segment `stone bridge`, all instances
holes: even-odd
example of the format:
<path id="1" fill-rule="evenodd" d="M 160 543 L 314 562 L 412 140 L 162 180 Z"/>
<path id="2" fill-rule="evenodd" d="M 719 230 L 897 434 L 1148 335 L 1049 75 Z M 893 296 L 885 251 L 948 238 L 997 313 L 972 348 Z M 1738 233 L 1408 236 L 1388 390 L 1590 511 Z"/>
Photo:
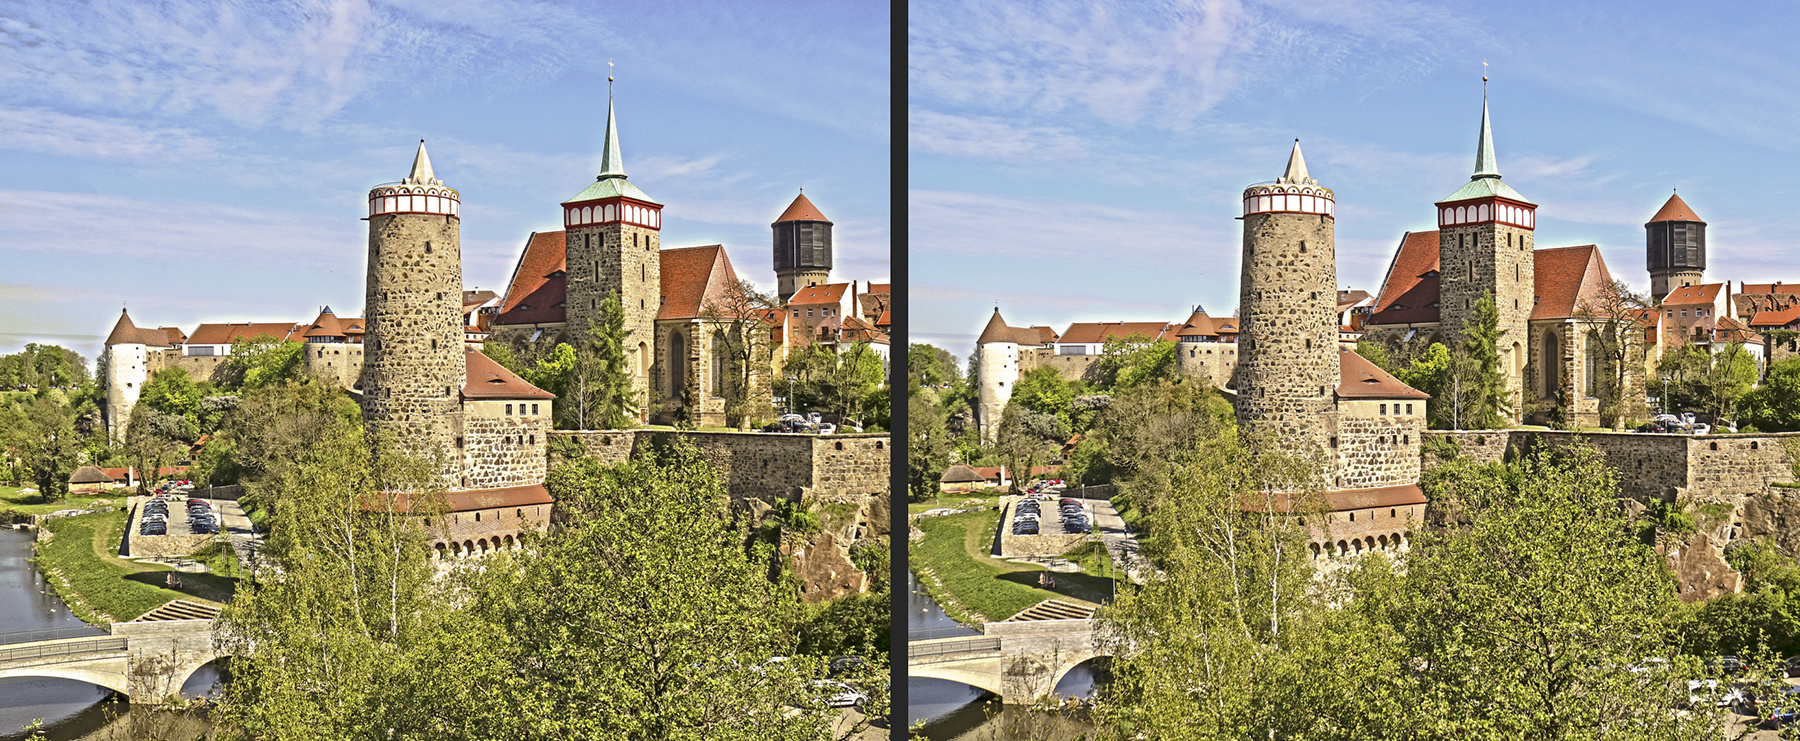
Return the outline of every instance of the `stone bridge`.
<path id="1" fill-rule="evenodd" d="M 1052 619 L 1042 620 L 992 622 L 982 625 L 982 635 L 908 641 L 908 676 L 948 680 L 983 689 L 999 696 L 1004 704 L 1026 704 L 1050 694 L 1067 673 L 1080 664 L 1111 652 L 1096 646 L 1092 619 Z"/>
<path id="2" fill-rule="evenodd" d="M 176 601 L 136 620 L 111 624 L 110 634 L 85 637 L 60 637 L 63 632 L 35 631 L 0 635 L 0 679 L 19 677 L 45 677 L 70 679 L 104 687 L 125 695 L 132 703 L 151 704 L 177 694 L 190 676 L 201 667 L 221 657 L 214 644 L 213 618 L 218 610 Z M 37 639 L 47 633 L 57 637 Z"/>

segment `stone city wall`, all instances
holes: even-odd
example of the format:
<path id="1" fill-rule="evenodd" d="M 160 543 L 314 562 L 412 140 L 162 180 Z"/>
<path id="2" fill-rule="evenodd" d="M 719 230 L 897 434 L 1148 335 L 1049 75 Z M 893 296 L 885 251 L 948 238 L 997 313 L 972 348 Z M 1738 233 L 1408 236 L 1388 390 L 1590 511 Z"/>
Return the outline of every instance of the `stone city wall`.
<path id="1" fill-rule="evenodd" d="M 654 430 L 608 431 L 551 431 L 549 435 L 577 440 L 591 458 L 608 463 L 622 462 L 660 436 L 680 435 L 703 451 L 708 459 L 725 470 L 727 487 L 733 499 L 756 499 L 771 503 L 779 500 L 861 504 L 866 498 L 888 496 L 892 437 L 884 432 L 825 436 L 735 432 L 677 432 Z"/>
<path id="2" fill-rule="evenodd" d="M 1612 432 L 1576 432 L 1531 430 L 1431 431 L 1424 432 L 1424 437 L 1455 440 L 1461 447 L 1460 457 L 1482 462 L 1500 461 L 1535 438 L 1552 447 L 1579 443 L 1589 444 L 1618 476 L 1622 494 L 1633 499 L 1674 501 L 1677 496 L 1703 502 L 1737 503 L 1741 498 L 1765 491 L 1771 483 L 1795 481 L 1784 445 L 1786 440 L 1800 438 L 1800 433 L 1736 434 L 1698 436 Z M 1424 464 L 1430 468 L 1439 464 L 1434 456 Z"/>
<path id="3" fill-rule="evenodd" d="M 1362 489 L 1417 483 L 1420 471 L 1420 446 L 1425 425 L 1425 401 L 1343 400 L 1338 403 L 1339 419 L 1336 439 L 1337 477 L 1335 489 Z M 1413 413 L 1404 412 L 1409 406 Z"/>
<path id="4" fill-rule="evenodd" d="M 519 507 L 506 507 L 450 513 L 437 517 L 425 518 L 424 525 L 434 538 L 433 546 L 438 558 L 477 556 L 492 551 L 517 547 L 523 534 L 541 532 L 547 528 L 552 512 L 552 504 L 536 504 Z"/>
<path id="5" fill-rule="evenodd" d="M 363 366 L 363 345 L 354 343 L 307 343 L 304 352 L 304 368 L 309 375 L 330 380 L 346 389 L 353 388 L 361 374 Z"/>
<path id="6" fill-rule="evenodd" d="M 1205 380 L 1222 389 L 1230 382 L 1237 364 L 1237 345 L 1233 343 L 1210 343 L 1185 342 L 1177 344 L 1176 359 L 1178 371 L 1188 376 Z"/>
<path id="7" fill-rule="evenodd" d="M 551 403 L 547 401 L 473 400 L 464 402 L 465 419 L 458 441 L 462 448 L 462 487 L 468 489 L 499 488 L 541 483 L 547 473 L 546 452 L 550 427 Z M 536 414 L 528 413 L 532 406 L 539 408 Z"/>

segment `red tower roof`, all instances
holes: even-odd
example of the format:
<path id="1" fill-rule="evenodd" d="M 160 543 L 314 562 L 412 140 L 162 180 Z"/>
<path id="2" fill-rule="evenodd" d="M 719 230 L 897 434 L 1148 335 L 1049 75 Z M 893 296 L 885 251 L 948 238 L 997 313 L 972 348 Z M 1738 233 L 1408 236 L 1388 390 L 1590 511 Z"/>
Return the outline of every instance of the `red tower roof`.
<path id="1" fill-rule="evenodd" d="M 1648 223 L 1675 221 L 1706 223 L 1694 213 L 1692 209 L 1675 193 L 1668 200 Z"/>
<path id="2" fill-rule="evenodd" d="M 775 223 L 780 223 L 796 221 L 817 221 L 830 222 L 802 192 L 780 216 Z"/>

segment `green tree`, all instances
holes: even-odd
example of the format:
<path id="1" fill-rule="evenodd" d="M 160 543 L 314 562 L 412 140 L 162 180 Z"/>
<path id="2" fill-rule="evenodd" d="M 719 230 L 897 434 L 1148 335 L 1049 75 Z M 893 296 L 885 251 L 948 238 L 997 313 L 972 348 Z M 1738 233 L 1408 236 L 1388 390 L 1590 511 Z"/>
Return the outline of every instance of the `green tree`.
<path id="1" fill-rule="evenodd" d="M 1050 366 L 1040 366 L 1025 373 L 1015 384 L 1010 401 L 1038 413 L 1053 416 L 1065 427 L 1076 429 L 1073 425 L 1073 400 L 1080 387 L 1080 383 L 1072 383 L 1064 380 L 1060 372 Z"/>
<path id="2" fill-rule="evenodd" d="M 1005 407 L 996 436 L 995 450 L 1010 473 L 1010 487 L 1016 494 L 1030 479 L 1032 469 L 1047 462 L 1049 457 L 1069 436 L 1069 430 L 1055 416 L 1034 411 L 1015 403 L 1010 403 Z"/>
<path id="3" fill-rule="evenodd" d="M 1622 428 L 1627 421 L 1642 419 L 1646 412 L 1641 371 L 1647 350 L 1645 343 L 1645 326 L 1641 319 L 1647 311 L 1655 311 L 1651 298 L 1632 292 L 1626 282 L 1615 280 L 1597 293 L 1581 300 L 1576 307 L 1576 315 L 1588 333 L 1591 351 L 1600 361 L 1596 386 L 1601 427 Z"/>
<path id="4" fill-rule="evenodd" d="M 547 483 L 558 502 L 558 528 L 520 553 L 489 559 L 470 578 L 473 591 L 466 621 L 441 641 L 443 677 L 460 677 L 431 699 L 429 713 L 451 718 L 445 735 L 491 738 L 719 739 L 814 739 L 826 736 L 825 711 L 807 676 L 821 668 L 819 659 L 793 655 L 798 599 L 792 587 L 771 588 L 767 575 L 773 551 L 765 541 L 745 542 L 744 530 L 731 520 L 723 478 L 695 448 L 681 442 L 610 467 L 587 459 L 560 463 Z"/>
<path id="5" fill-rule="evenodd" d="M 201 435 L 217 430 L 223 411 L 215 405 L 206 404 L 206 399 L 213 394 L 212 383 L 193 379 L 183 367 L 172 367 L 158 370 L 144 383 L 138 405 L 182 418 L 179 438 L 191 442 L 197 440 Z"/>
<path id="6" fill-rule="evenodd" d="M 1491 291 L 1477 301 L 1470 320 L 1465 328 L 1467 336 L 1461 346 L 1463 362 L 1453 364 L 1455 376 L 1461 379 L 1461 386 L 1473 389 L 1467 392 L 1467 402 L 1460 414 L 1463 426 L 1468 429 L 1488 429 L 1502 427 L 1508 422 L 1503 418 L 1512 409 L 1514 402 L 1506 388 L 1499 348 L 1504 331 L 1498 328 L 1498 313 Z"/>
<path id="7" fill-rule="evenodd" d="M 625 329 L 623 311 L 615 295 L 603 301 L 587 332 L 570 342 L 557 343 L 545 356 L 519 373 L 527 382 L 557 395 L 553 419 L 558 429 L 620 429 L 634 426 L 640 409 L 625 349 L 630 332 Z"/>
<path id="8" fill-rule="evenodd" d="M 1745 395 L 1741 403 L 1744 418 L 1759 429 L 1766 431 L 1785 431 L 1800 430 L 1800 357 L 1790 357 L 1770 365 L 1762 385 Z"/>
<path id="9" fill-rule="evenodd" d="M 44 502 L 58 502 L 68 494 L 68 479 L 78 465 L 78 457 L 83 441 L 76 429 L 74 414 L 58 393 L 41 391 L 24 409 L 25 427 L 17 437 L 22 458 Z"/>
<path id="10" fill-rule="evenodd" d="M 288 342 L 266 334 L 252 338 L 235 340 L 232 346 L 231 356 L 217 367 L 213 379 L 226 389 L 245 391 L 265 388 L 303 379 L 305 375 L 304 364 L 305 344 L 298 342 Z"/>
<path id="11" fill-rule="evenodd" d="M 130 464 L 138 471 L 140 492 L 157 483 L 161 469 L 187 446 L 182 442 L 184 423 L 182 416 L 161 412 L 142 403 L 133 408 L 124 436 L 124 449 Z"/>
<path id="12" fill-rule="evenodd" d="M 789 355 L 784 366 L 784 375 L 793 380 L 793 408 L 797 411 L 816 410 L 846 418 L 860 416 L 862 401 L 885 380 L 881 358 L 867 343 L 858 341 L 847 346 L 832 347 L 816 343 Z"/>
<path id="13" fill-rule="evenodd" d="M 1110 341 L 1104 345 L 1102 356 L 1094 363 L 1094 372 L 1098 387 L 1116 392 L 1162 380 L 1173 379 L 1177 373 L 1175 362 L 1175 343 L 1155 340 L 1140 334 L 1126 338 Z"/>
<path id="14" fill-rule="evenodd" d="M 908 460 L 908 495 L 915 500 L 923 500 L 937 496 L 940 489 L 940 477 L 949 468 L 953 441 L 945 425 L 945 418 L 933 394 L 915 393 L 908 396 L 907 456 Z"/>
<path id="15" fill-rule="evenodd" d="M 1706 378 L 1712 367 L 1712 359 L 1704 346 L 1684 341 L 1680 346 L 1664 351 L 1657 365 L 1660 383 L 1656 390 L 1662 397 L 1663 410 L 1673 414 L 1697 409 L 1704 403 Z"/>
<path id="16" fill-rule="evenodd" d="M 933 388 L 947 387 L 961 379 L 961 373 L 955 356 L 947 351 L 925 343 L 912 343 L 908 349 L 907 360 L 909 381 L 920 387 Z"/>
<path id="17" fill-rule="evenodd" d="M 769 315 L 779 309 L 779 298 L 760 291 L 750 281 L 740 281 L 704 304 L 700 316 L 708 321 L 701 326 L 711 332 L 715 350 L 725 359 L 721 389 L 724 400 L 727 426 L 745 428 L 752 423 L 760 423 L 771 416 L 769 375 L 772 370 L 774 346 L 770 332 Z"/>
<path id="18" fill-rule="evenodd" d="M 1726 420 L 1736 418 L 1739 401 L 1751 390 L 1757 379 L 1757 370 L 1754 357 L 1743 347 L 1743 343 L 1734 341 L 1712 356 L 1711 361 L 1701 383 L 1701 410 L 1712 415 L 1715 421 L 1721 423 Z"/>

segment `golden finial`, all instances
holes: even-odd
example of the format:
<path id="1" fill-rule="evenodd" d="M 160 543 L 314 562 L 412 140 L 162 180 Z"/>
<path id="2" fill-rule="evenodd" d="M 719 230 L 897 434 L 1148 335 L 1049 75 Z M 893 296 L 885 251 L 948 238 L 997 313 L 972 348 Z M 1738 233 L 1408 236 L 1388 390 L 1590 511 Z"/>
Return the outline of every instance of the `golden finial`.
<path id="1" fill-rule="evenodd" d="M 613 61 L 609 59 L 608 63 L 609 69 L 609 74 L 608 79 L 609 83 L 612 83 L 614 79 L 613 72 L 614 65 Z"/>
<path id="2" fill-rule="evenodd" d="M 1482 63 L 1483 65 L 1483 74 L 1482 79 L 1485 85 L 1488 81 L 1487 69 L 1489 65 L 1485 58 Z"/>

